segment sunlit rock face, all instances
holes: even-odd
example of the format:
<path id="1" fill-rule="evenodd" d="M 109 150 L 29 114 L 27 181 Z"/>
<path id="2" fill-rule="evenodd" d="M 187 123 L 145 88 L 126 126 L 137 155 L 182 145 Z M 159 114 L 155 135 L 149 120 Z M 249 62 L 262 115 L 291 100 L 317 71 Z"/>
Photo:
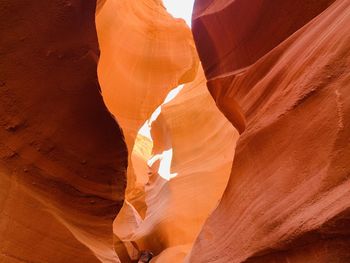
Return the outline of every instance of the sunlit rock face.
<path id="1" fill-rule="evenodd" d="M 25 1 L 3 0 L 0 4 L 0 55 L 0 247 L 0 262 L 48 262 L 52 263 L 73 262 L 117 262 L 118 258 L 113 248 L 112 222 L 122 205 L 124 197 L 127 155 L 123 137 L 119 128 L 104 105 L 97 81 L 97 69 L 98 49 L 94 20 L 96 2 L 91 0 L 80 1 L 76 0 Z"/>
<path id="2" fill-rule="evenodd" d="M 107 0 L 99 10 L 96 18 L 101 54 L 99 65 L 99 81 L 102 87 L 102 94 L 107 106 L 117 119 L 124 132 L 129 152 L 133 149 L 135 139 L 140 128 L 158 106 L 162 103 L 169 91 L 180 84 L 194 79 L 198 65 L 198 59 L 190 31 L 183 20 L 175 20 L 165 10 L 161 1 L 147 0 L 140 1 L 114 0 Z M 140 214 L 144 214 L 145 207 L 144 203 L 143 186 L 137 183 L 137 179 L 133 171 L 132 164 L 128 170 L 128 178 L 127 195 L 128 199 L 136 208 Z"/>
<path id="3" fill-rule="evenodd" d="M 182 262 L 187 254 L 200 230 L 202 225 L 210 213 L 216 206 L 226 186 L 232 163 L 235 143 L 238 137 L 232 126 L 222 115 L 216 107 L 206 87 L 202 69 L 193 82 L 186 84 L 175 98 L 169 102 L 162 104 L 159 116 L 151 125 L 151 134 L 153 141 L 153 148 L 151 154 L 138 154 L 140 158 L 151 160 L 141 173 L 141 168 L 137 170 L 142 174 L 149 174 L 145 186 L 145 191 L 147 210 L 144 220 L 139 220 L 132 231 L 123 237 L 124 240 L 136 240 L 138 245 L 142 249 L 150 249 L 158 255 L 152 262 Z M 121 233 L 128 221 L 118 215 L 115 226 L 116 233 Z M 166 153 L 170 148 L 172 152 L 171 166 L 169 172 L 165 171 L 164 165 L 169 160 Z M 138 152 L 146 152 L 147 144 L 143 143 L 143 151 Z M 153 159 L 164 153 L 154 163 Z"/>
<path id="4" fill-rule="evenodd" d="M 137 2 L 124 0 L 120 1 L 114 0 L 108 0 L 99 11 L 96 18 L 100 45 L 102 51 L 99 66 L 99 78 L 102 88 L 102 93 L 108 107 L 117 118 L 123 129 L 127 138 L 128 146 L 131 150 L 136 135 L 143 124 L 163 101 L 170 90 L 182 83 L 193 80 L 198 66 L 198 60 L 190 31 L 183 20 L 176 20 L 167 13 L 160 0 L 145 0 Z"/>
<path id="5" fill-rule="evenodd" d="M 156 256 L 151 262 L 182 262 L 189 251 L 205 220 L 217 204 L 226 186 L 232 163 L 235 143 L 238 135 L 234 128 L 218 110 L 207 89 L 204 74 L 199 62 L 191 32 L 184 20 L 174 18 L 168 14 L 160 1 L 147 0 L 137 1 L 125 1 L 107 0 L 99 10 L 96 17 L 101 53 L 99 65 L 99 77 L 103 97 L 109 109 L 120 123 L 125 135 L 129 153 L 128 184 L 125 202 L 113 225 L 115 236 L 115 246 L 122 263 L 137 259 L 140 250 L 151 250 Z M 176 89 L 167 96 L 170 90 Z"/>
<path id="6" fill-rule="evenodd" d="M 239 117 L 243 115 L 243 125 L 236 127 L 243 132 L 238 141 L 229 183 L 218 206 L 206 222 L 186 262 L 245 262 L 249 263 L 284 262 L 349 262 L 350 199 L 350 123 L 350 71 L 350 2 L 345 0 L 327 1 L 213 1 L 196 0 L 192 25 L 197 47 L 206 72 L 209 88 L 219 107 L 235 126 L 242 124 Z"/>
<path id="7" fill-rule="evenodd" d="M 0 8 L 0 262 L 98 263 L 137 262 L 141 251 L 146 255 L 155 254 L 152 263 L 184 262 L 261 263 L 273 262 L 304 263 L 350 262 L 350 162 L 350 72 L 350 2 L 346 0 L 273 1 L 269 0 L 197 0 L 194 8 L 192 33 L 184 21 L 168 14 L 160 0 L 61 0 L 41 1 L 1 0 Z M 98 45 L 95 27 L 95 10 L 100 47 L 102 51 L 97 80 Z M 117 121 L 124 131 L 124 138 Z"/>

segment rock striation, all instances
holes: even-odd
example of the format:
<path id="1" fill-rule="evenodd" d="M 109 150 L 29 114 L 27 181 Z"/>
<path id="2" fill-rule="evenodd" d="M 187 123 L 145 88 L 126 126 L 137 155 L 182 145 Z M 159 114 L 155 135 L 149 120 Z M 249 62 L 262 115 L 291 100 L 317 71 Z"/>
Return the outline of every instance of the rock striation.
<path id="1" fill-rule="evenodd" d="M 199 54 L 205 70 L 209 89 L 221 110 L 242 133 L 238 142 L 229 182 L 219 205 L 205 223 L 186 262 L 245 262 L 249 263 L 272 262 L 349 262 L 350 196 L 350 158 L 350 93 L 350 74 L 349 70 L 350 58 L 350 2 L 345 0 L 329 1 L 221 1 L 196 0 L 193 18 L 193 31 Z"/>
<path id="2" fill-rule="evenodd" d="M 170 90 L 185 82 L 191 81 L 195 76 L 198 65 L 198 60 L 191 33 L 182 20 L 176 20 L 167 13 L 160 0 L 146 0 L 135 2 L 125 0 L 119 1 L 112 0 L 106 2 L 100 7 L 96 17 L 97 28 L 101 52 L 101 58 L 99 62 L 98 73 L 105 103 L 112 114 L 116 117 L 122 128 L 124 133 L 129 152 L 132 152 L 138 131 L 153 112 L 163 101 Z M 128 166 L 128 181 L 126 196 L 140 214 L 144 215 L 145 206 L 144 201 L 143 186 L 137 183 L 137 178 L 133 170 L 133 165 Z"/>
<path id="3" fill-rule="evenodd" d="M 79 263 L 151 262 L 222 263 L 309 263 L 350 262 L 350 37 L 350 2 L 346 0 L 273 1 L 269 0 L 196 0 L 191 31 L 183 20 L 173 18 L 165 9 L 161 0 L 60 0 L 42 1 L 2 0 L 0 7 L 0 262 Z"/>
<path id="4" fill-rule="evenodd" d="M 167 13 L 161 1 L 148 0 L 136 1 L 106 1 L 97 14 L 97 24 L 101 53 L 98 72 L 102 90 L 102 94 L 107 106 L 120 124 L 124 132 L 129 152 L 128 183 L 125 204 L 114 222 L 115 246 L 122 262 L 130 262 L 138 259 L 140 251 L 152 251 L 155 256 L 151 262 L 181 262 L 187 254 L 200 230 L 202 224 L 217 204 L 227 183 L 234 151 L 234 146 L 238 136 L 231 124 L 225 119 L 217 108 L 207 89 L 204 74 L 199 62 L 191 32 L 183 20 L 174 18 Z M 178 95 L 172 99 L 176 91 Z"/>
<path id="5" fill-rule="evenodd" d="M 106 108 L 101 97 L 97 80 L 98 46 L 94 20 L 96 1 L 90 0 L 17 1 L 3 0 L 0 4 L 0 58 L 0 243 L 0 262 L 12 263 L 23 262 L 48 262 L 52 263 L 73 262 L 119 262 L 113 246 L 112 222 L 122 205 L 124 197 L 127 157 L 126 148 L 121 130 Z"/>

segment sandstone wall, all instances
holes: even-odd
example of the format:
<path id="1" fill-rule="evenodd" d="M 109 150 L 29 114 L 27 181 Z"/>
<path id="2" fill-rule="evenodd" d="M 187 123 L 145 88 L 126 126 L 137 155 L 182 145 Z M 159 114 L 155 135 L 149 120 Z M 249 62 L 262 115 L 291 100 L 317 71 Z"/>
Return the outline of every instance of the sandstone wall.
<path id="1" fill-rule="evenodd" d="M 216 107 L 206 87 L 206 82 L 202 68 L 198 66 L 199 62 L 191 32 L 183 20 L 174 18 L 167 13 L 161 1 L 148 0 L 136 1 L 123 1 L 107 0 L 97 14 L 97 28 L 101 50 L 101 59 L 99 65 L 99 78 L 104 99 L 108 107 L 120 123 L 125 135 L 129 151 L 128 186 L 124 206 L 114 222 L 115 245 L 122 262 L 129 262 L 136 259 L 140 250 L 151 250 L 157 257 L 151 262 L 181 262 L 187 254 L 204 221 L 217 204 L 227 183 L 237 137 L 237 133 Z M 186 83 L 175 99 L 164 101 L 170 91 L 184 83 Z M 149 135 L 142 134 L 143 127 L 149 130 Z"/>
<path id="2" fill-rule="evenodd" d="M 106 109 L 100 94 L 97 75 L 98 46 L 94 20 L 96 2 L 92 0 L 12 1 L 3 0 L 0 4 L 0 185 L 0 262 L 100 262 L 117 262 L 118 258 L 113 248 L 112 223 L 124 200 L 126 162 L 127 155 L 122 133 L 119 127 Z"/>
<path id="3" fill-rule="evenodd" d="M 349 137 L 350 103 L 349 96 L 350 76 L 349 72 L 350 52 L 349 24 L 350 20 L 350 2 L 345 0 L 338 0 L 323 11 L 331 1 L 298 1 L 284 13 L 284 5 L 290 1 L 259 1 L 268 7 L 273 16 L 254 16 L 255 20 L 241 20 L 234 24 L 225 16 L 235 19 L 234 12 L 241 12 L 240 17 L 253 15 L 250 3 L 258 1 L 205 1 L 197 0 L 193 31 L 201 59 L 206 69 L 209 88 L 219 107 L 234 124 L 240 123 L 238 111 L 245 118 L 244 131 L 239 139 L 229 182 L 219 206 L 206 222 L 187 261 L 192 262 L 345 262 L 350 261 L 349 216 L 350 197 L 349 164 L 350 150 Z M 253 43 L 265 52 L 253 52 L 251 59 L 246 58 L 252 51 L 243 52 L 236 46 L 220 41 L 221 29 L 225 37 L 232 38 L 246 34 L 249 38 L 237 41 L 243 48 Z M 220 31 L 216 23 L 210 23 L 209 19 L 220 20 Z M 221 52 L 232 54 L 222 60 Z M 255 12 L 262 12 L 257 5 Z M 278 27 L 279 32 L 271 32 Z M 216 35 L 210 33 L 216 30 Z"/>

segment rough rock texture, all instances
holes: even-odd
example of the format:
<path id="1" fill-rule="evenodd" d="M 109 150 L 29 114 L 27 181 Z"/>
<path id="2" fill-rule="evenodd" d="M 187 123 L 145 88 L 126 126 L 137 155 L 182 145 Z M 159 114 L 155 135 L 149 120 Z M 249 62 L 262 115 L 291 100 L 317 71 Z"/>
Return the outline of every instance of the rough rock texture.
<path id="1" fill-rule="evenodd" d="M 57 0 L 45 1 L 3 0 L 0 4 L 0 139 L 0 262 L 43 262 L 47 263 L 78 262 L 117 262 L 118 259 L 113 249 L 112 221 L 119 210 L 124 198 L 126 161 L 126 149 L 120 129 L 104 106 L 97 82 L 96 66 L 98 57 L 97 40 L 94 21 L 96 0 L 75 0 L 67 1 Z"/>
<path id="2" fill-rule="evenodd" d="M 129 151 L 128 186 L 124 206 L 114 222 L 115 246 L 123 263 L 136 259 L 139 250 L 151 250 L 156 256 L 151 262 L 181 262 L 188 252 L 204 221 L 217 204 L 227 183 L 232 161 L 237 133 L 229 122 L 221 115 L 207 89 L 203 69 L 198 70 L 198 60 L 191 32 L 183 20 L 175 19 L 168 14 L 160 1 L 150 0 L 131 1 L 127 0 L 108 0 L 99 10 L 96 21 L 101 51 L 101 59 L 99 65 L 99 78 L 104 99 L 110 111 L 115 115 L 124 131 Z M 180 84 L 193 81 L 186 84 L 173 101 L 162 103 L 169 92 Z M 145 128 L 150 134 L 144 134 Z"/>
<path id="3" fill-rule="evenodd" d="M 219 107 L 234 124 L 240 123 L 239 114 L 245 117 L 245 126 L 238 127 L 243 133 L 238 142 L 230 179 L 220 204 L 206 222 L 186 262 L 247 262 L 251 263 L 282 262 L 350 262 L 350 179 L 350 71 L 350 1 L 338 0 L 322 12 L 331 1 L 212 1 L 196 0 L 193 29 L 196 42 L 207 76 L 209 88 Z M 236 25 L 232 20 L 238 12 L 242 20 Z M 223 37 L 217 36 L 223 32 Z"/>

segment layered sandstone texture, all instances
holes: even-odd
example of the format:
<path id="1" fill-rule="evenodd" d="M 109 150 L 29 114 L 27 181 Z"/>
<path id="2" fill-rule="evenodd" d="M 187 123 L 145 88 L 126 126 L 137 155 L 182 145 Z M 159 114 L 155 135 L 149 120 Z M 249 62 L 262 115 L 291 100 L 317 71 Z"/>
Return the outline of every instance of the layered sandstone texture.
<path id="1" fill-rule="evenodd" d="M 0 4 L 0 139 L 0 262 L 51 262 L 136 262 L 142 250 L 150 251 L 155 255 L 151 263 L 177 262 L 258 263 L 274 262 L 303 263 L 350 262 L 350 123 L 350 2 L 346 0 L 293 1 L 251 0 L 196 0 L 193 18 L 193 36 L 183 20 L 170 17 L 160 0 L 61 0 L 43 1 L 3 0 Z M 95 25 L 95 9 L 101 56 L 97 76 L 96 72 L 99 55 Z M 124 132 L 125 139 L 116 121 L 109 112 L 114 115 Z"/>
<path id="2" fill-rule="evenodd" d="M 59 263 L 66 262 L 119 262 L 113 246 L 112 222 L 122 205 L 124 197 L 127 158 L 126 149 L 120 129 L 104 105 L 99 89 L 97 78 L 98 47 L 94 21 L 96 0 L 80 0 L 65 1 L 59 0 L 42 1 L 2 0 L 0 4 L 0 144 L 0 262 L 8 263 L 27 262 Z"/>
<path id="3" fill-rule="evenodd" d="M 282 1 L 260 0 L 213 1 L 196 0 L 193 18 L 193 31 L 196 43 L 206 74 L 210 91 L 220 109 L 242 134 L 237 143 L 236 152 L 228 185 L 218 206 L 205 223 L 186 262 L 258 263 L 275 262 L 303 263 L 350 262 L 350 141 L 350 4 L 349 0 L 323 1 Z"/>
<path id="4" fill-rule="evenodd" d="M 234 148 L 238 133 L 217 108 L 207 89 L 203 70 L 200 65 L 191 32 L 183 20 L 174 18 L 167 13 L 161 1 L 149 0 L 132 1 L 126 0 L 109 0 L 100 5 L 96 18 L 101 54 L 98 73 L 103 97 L 108 108 L 118 121 L 124 132 L 129 152 L 128 183 L 125 203 L 113 224 L 116 250 L 122 262 L 136 260 L 141 250 L 151 250 L 156 256 L 151 262 L 182 262 L 189 251 L 205 220 L 217 204 L 227 183 L 233 159 Z"/>

